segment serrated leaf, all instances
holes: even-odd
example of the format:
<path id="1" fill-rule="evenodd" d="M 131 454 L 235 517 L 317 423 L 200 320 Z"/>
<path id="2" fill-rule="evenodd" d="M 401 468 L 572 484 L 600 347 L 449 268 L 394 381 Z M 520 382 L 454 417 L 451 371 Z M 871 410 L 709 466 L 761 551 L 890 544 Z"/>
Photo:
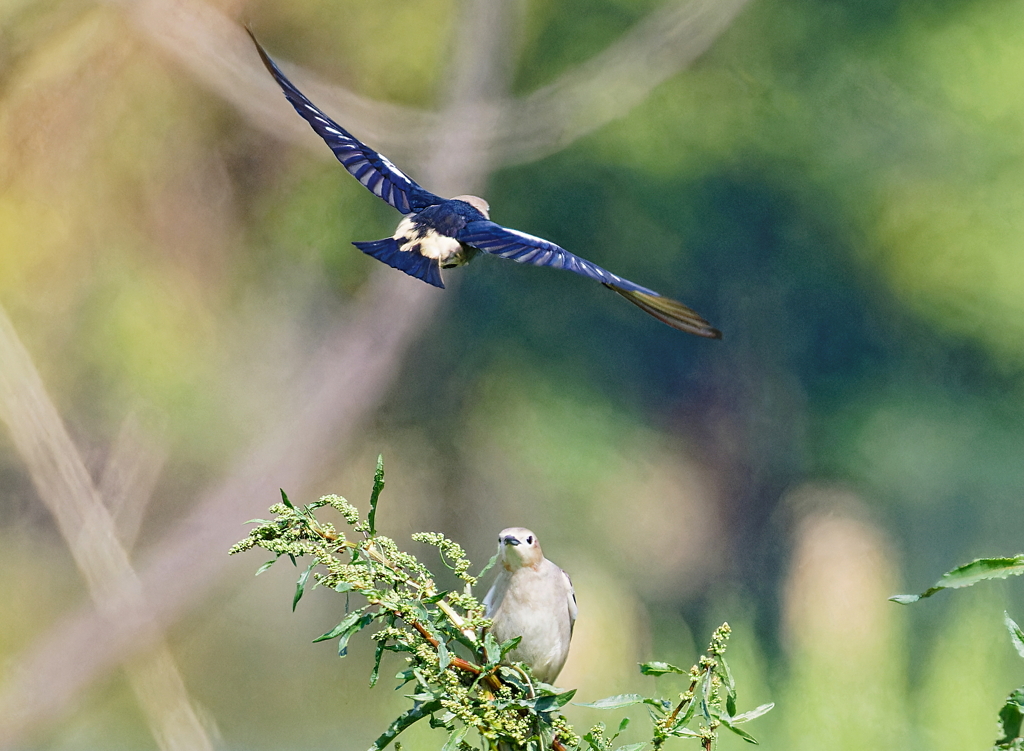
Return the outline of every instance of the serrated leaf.
<path id="1" fill-rule="evenodd" d="M 292 503 L 288 498 L 284 490 L 279 488 L 283 504 L 290 509 L 295 510 L 295 506 Z"/>
<path id="2" fill-rule="evenodd" d="M 504 659 L 506 655 L 517 647 L 522 640 L 522 636 L 517 636 L 502 643 L 500 646 L 501 659 Z"/>
<path id="3" fill-rule="evenodd" d="M 645 702 L 645 698 L 639 694 L 621 694 L 602 699 L 595 702 L 585 703 L 574 703 L 574 705 L 579 706 L 603 709 L 617 709 Z"/>
<path id="4" fill-rule="evenodd" d="M 437 648 L 439 664 L 439 670 L 444 670 L 451 664 L 451 657 L 444 640 L 438 642 Z"/>
<path id="5" fill-rule="evenodd" d="M 537 712 L 549 712 L 560 708 L 569 702 L 576 693 L 576 689 L 572 689 L 558 694 L 539 697 L 535 702 L 534 706 Z"/>
<path id="6" fill-rule="evenodd" d="M 376 535 L 375 522 L 376 511 L 380 495 L 384 487 L 384 473 L 383 456 L 379 453 L 376 467 L 373 488 L 371 492 L 370 503 L 370 508 L 367 519 L 370 537 Z"/>
<path id="7" fill-rule="evenodd" d="M 442 748 L 442 751 L 456 751 L 465 737 L 469 733 L 470 726 L 465 725 L 460 728 L 453 731 L 449 736 L 448 740 Z"/>
<path id="8" fill-rule="evenodd" d="M 306 584 L 313 569 L 317 565 L 315 560 L 299 577 L 297 583 L 292 605 L 293 612 L 295 611 L 297 604 L 303 596 Z"/>
<path id="9" fill-rule="evenodd" d="M 752 710 L 728 717 L 729 720 L 734 724 L 744 723 L 764 715 L 775 706 L 774 702 L 763 704 Z"/>
<path id="10" fill-rule="evenodd" d="M 643 675 L 654 676 L 658 676 L 671 673 L 688 675 L 689 671 L 670 664 L 665 662 L 654 661 L 640 664 L 640 671 Z"/>
<path id="11" fill-rule="evenodd" d="M 1011 619 L 1006 611 L 1004 611 L 1004 622 L 1011 635 L 1011 640 L 1016 650 L 1021 657 L 1024 658 L 1024 631 Z"/>
<path id="12" fill-rule="evenodd" d="M 1004 579 L 1012 575 L 1024 574 L 1024 553 L 1013 557 L 978 559 L 945 573 L 935 585 L 918 595 L 895 595 L 888 599 L 901 604 L 909 604 L 930 596 L 944 589 L 968 587 L 981 581 L 996 579 Z"/>

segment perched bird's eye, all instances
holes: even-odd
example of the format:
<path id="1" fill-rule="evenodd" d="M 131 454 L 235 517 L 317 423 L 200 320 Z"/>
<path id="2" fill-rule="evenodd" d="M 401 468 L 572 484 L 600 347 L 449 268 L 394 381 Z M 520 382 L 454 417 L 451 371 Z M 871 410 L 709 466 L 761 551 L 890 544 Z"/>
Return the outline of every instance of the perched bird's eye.
<path id="1" fill-rule="evenodd" d="M 528 536 L 526 541 L 528 545 L 529 544 L 533 544 L 534 540 L 533 536 Z"/>

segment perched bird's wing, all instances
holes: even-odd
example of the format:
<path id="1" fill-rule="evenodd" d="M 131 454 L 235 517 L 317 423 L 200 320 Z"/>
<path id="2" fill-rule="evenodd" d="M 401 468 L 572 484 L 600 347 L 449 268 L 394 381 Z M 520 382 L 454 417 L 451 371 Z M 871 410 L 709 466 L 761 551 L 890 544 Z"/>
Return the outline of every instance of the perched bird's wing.
<path id="1" fill-rule="evenodd" d="M 494 582 L 484 598 L 482 604 L 484 605 L 486 618 L 491 618 L 495 612 L 500 606 L 503 600 L 509 584 L 511 577 L 506 571 L 500 571 Z"/>
<path id="2" fill-rule="evenodd" d="M 616 275 L 544 239 L 502 226 L 490 221 L 476 221 L 468 223 L 456 237 L 460 242 L 488 253 L 519 262 L 564 269 L 599 281 L 645 311 L 673 328 L 709 338 L 720 338 L 721 334 L 696 312 L 680 303 Z"/>
<path id="3" fill-rule="evenodd" d="M 362 143 L 320 110 L 291 83 L 255 38 L 251 31 L 247 29 L 265 66 L 275 79 L 294 108 L 312 127 L 317 134 L 327 143 L 343 166 L 367 188 L 403 214 L 415 213 L 429 206 L 442 203 L 444 199 L 422 188 L 384 157 Z"/>
<path id="4" fill-rule="evenodd" d="M 564 577 L 568 592 L 567 604 L 570 621 L 570 639 L 574 630 L 574 626 L 578 613 L 578 609 L 573 586 L 569 576 L 563 569 L 561 572 Z"/>

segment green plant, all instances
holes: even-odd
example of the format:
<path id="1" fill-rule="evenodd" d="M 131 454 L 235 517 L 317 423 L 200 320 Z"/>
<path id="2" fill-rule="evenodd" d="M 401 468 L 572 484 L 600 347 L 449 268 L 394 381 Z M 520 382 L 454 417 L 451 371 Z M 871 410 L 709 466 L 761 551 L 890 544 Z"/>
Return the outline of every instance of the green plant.
<path id="1" fill-rule="evenodd" d="M 467 737 L 474 731 L 485 749 L 569 750 L 609 751 L 630 720 L 624 719 L 611 737 L 600 723 L 580 738 L 560 711 L 573 697 L 576 690 L 565 690 L 534 680 L 527 664 L 503 664 L 519 638 L 499 644 L 489 632 L 483 606 L 472 591 L 482 575 L 495 563 L 496 555 L 478 576 L 469 575 L 471 565 L 461 547 L 438 532 L 414 533 L 413 540 L 438 549 L 441 560 L 461 582 L 459 590 L 440 590 L 430 569 L 376 529 L 376 510 L 384 482 L 383 461 L 379 458 L 366 519 L 341 496 L 329 495 L 307 505 L 295 506 L 282 491 L 282 501 L 271 507 L 272 520 L 258 519 L 249 536 L 231 548 L 232 555 L 258 546 L 276 555 L 256 572 L 262 573 L 281 557 L 312 559 L 297 579 L 293 610 L 310 584 L 361 597 L 362 604 L 349 610 L 337 625 L 313 641 L 338 640 L 338 655 L 345 656 L 350 638 L 372 624 L 380 628 L 370 637 L 376 642 L 375 659 L 368 683 L 376 685 L 384 652 L 400 653 L 408 664 L 397 676 L 401 687 L 410 684 L 411 707 L 391 723 L 369 750 L 384 749 L 409 727 L 422 719 L 448 733 L 442 751 L 470 749 Z M 770 704 L 744 714 L 736 714 L 736 687 L 723 655 L 731 628 L 725 623 L 714 634 L 707 654 L 689 672 L 666 663 L 649 662 L 640 667 L 645 675 L 688 674 L 692 683 L 676 702 L 633 695 L 616 696 L 586 706 L 616 708 L 645 703 L 653 723 L 651 746 L 660 750 L 669 737 L 698 738 L 705 749 L 712 749 L 719 727 L 724 726 L 751 742 L 757 742 L 736 726 L 771 710 Z M 324 506 L 337 510 L 350 530 L 347 534 L 315 515 Z M 617 751 L 639 751 L 646 743 L 619 746 Z"/>
<path id="2" fill-rule="evenodd" d="M 918 595 L 893 595 L 890 600 L 902 604 L 912 604 L 946 589 L 957 589 L 971 586 L 982 581 L 1007 578 L 1012 575 L 1024 575 L 1024 554 L 1011 557 L 977 559 L 945 573 L 936 584 Z M 1024 744 L 1022 725 L 1024 721 L 1024 685 L 1010 693 L 998 714 L 998 722 L 1002 737 L 996 740 L 992 748 L 996 751 L 1022 751 Z M 1010 634 L 1011 641 L 1019 655 L 1024 659 L 1024 632 L 1004 611 L 1004 622 Z"/>

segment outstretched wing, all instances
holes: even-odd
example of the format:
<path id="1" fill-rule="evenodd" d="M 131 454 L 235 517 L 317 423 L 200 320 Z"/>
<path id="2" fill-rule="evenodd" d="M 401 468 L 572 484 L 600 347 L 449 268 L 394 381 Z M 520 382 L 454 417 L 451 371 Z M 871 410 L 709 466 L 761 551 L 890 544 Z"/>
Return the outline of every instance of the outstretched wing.
<path id="1" fill-rule="evenodd" d="M 275 79 L 294 108 L 312 127 L 317 134 L 327 143 L 343 166 L 370 191 L 404 214 L 415 213 L 431 205 L 442 203 L 443 199 L 421 187 L 396 167 L 386 158 L 362 143 L 320 110 L 293 85 L 257 41 L 251 30 L 247 29 L 265 66 Z"/>
<path id="2" fill-rule="evenodd" d="M 693 310 L 678 302 L 616 275 L 544 239 L 501 226 L 491 221 L 475 221 L 468 224 L 457 236 L 458 241 L 488 253 L 519 262 L 564 269 L 601 282 L 649 314 L 673 328 L 709 338 L 721 338 L 721 334 Z"/>
<path id="3" fill-rule="evenodd" d="M 523 263 L 565 269 L 608 284 L 616 284 L 625 289 L 656 295 L 657 293 L 626 280 L 544 239 L 501 226 L 491 221 L 469 222 L 457 236 L 458 241 L 488 253 Z"/>

